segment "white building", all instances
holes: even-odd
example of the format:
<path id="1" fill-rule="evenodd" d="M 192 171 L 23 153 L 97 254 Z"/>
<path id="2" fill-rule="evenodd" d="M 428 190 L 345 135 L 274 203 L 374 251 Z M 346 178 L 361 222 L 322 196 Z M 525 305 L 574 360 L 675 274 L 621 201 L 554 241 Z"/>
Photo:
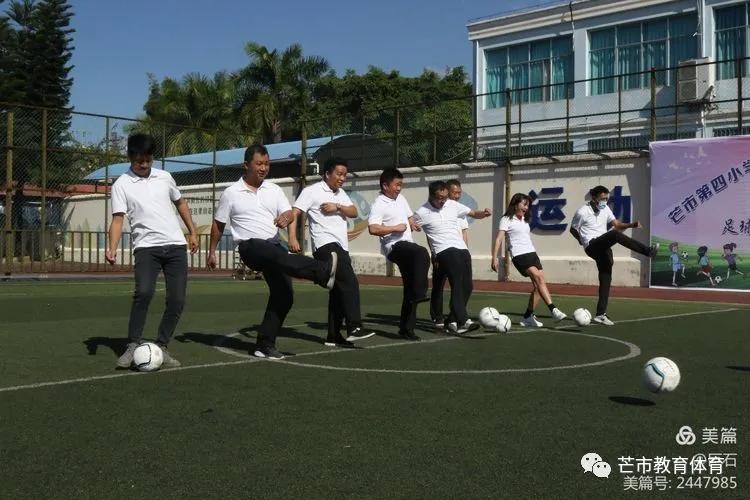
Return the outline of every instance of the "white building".
<path id="1" fill-rule="evenodd" d="M 516 155 L 545 155 L 559 153 L 634 148 L 646 148 L 652 134 L 658 139 L 736 135 L 738 130 L 738 89 L 746 100 L 750 95 L 747 79 L 747 61 L 742 60 L 749 52 L 748 2 L 732 0 L 577 0 L 469 21 L 468 32 L 474 48 L 474 91 L 482 95 L 477 102 L 477 122 L 479 126 L 480 156 L 489 159 L 503 157 L 509 127 L 511 145 Z M 507 120 L 506 89 L 511 89 L 510 121 Z M 697 59 L 678 72 L 668 69 Z M 656 68 L 653 103 L 651 67 Z"/>

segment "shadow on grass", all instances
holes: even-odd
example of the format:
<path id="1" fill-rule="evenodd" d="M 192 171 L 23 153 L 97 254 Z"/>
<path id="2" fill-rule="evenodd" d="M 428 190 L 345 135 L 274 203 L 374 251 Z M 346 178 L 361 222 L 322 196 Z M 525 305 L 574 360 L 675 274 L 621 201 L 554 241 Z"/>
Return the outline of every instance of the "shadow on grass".
<path id="1" fill-rule="evenodd" d="M 393 328 L 398 332 L 400 321 L 400 316 L 396 315 L 392 315 L 375 313 L 367 313 L 367 320 L 368 330 L 376 331 L 377 334 L 387 338 L 396 339 L 401 339 L 402 337 L 396 332 L 392 332 L 371 328 L 375 325 L 380 325 Z M 416 330 L 433 333 L 437 331 L 432 321 L 425 319 L 417 319 L 415 326 Z"/>
<path id="2" fill-rule="evenodd" d="M 108 348 L 119 357 L 125 352 L 128 342 L 127 338 L 94 337 L 91 337 L 83 342 L 87 350 L 89 355 L 96 355 L 100 346 Z"/>
<path id="3" fill-rule="evenodd" d="M 731 370 L 740 371 L 750 372 L 750 366 L 749 366 L 728 365 L 726 368 Z"/>
<path id="4" fill-rule="evenodd" d="M 234 350 L 246 352 L 255 347 L 255 341 L 259 324 L 247 327 L 243 327 L 238 330 L 242 337 L 231 336 L 222 334 L 217 334 L 197 332 L 186 332 L 174 337 L 178 342 L 185 343 L 193 342 L 202 344 L 213 347 L 219 345 Z M 278 338 L 292 338 L 320 344 L 323 340 L 318 336 L 300 332 L 293 328 L 282 328 L 277 337 Z"/>
<path id="5" fill-rule="evenodd" d="M 198 332 L 186 332 L 174 337 L 175 340 L 182 343 L 197 343 L 213 347 L 218 345 L 233 350 L 247 352 L 256 345 L 254 340 L 248 341 L 241 338 L 227 336 L 219 334 L 210 334 Z"/>
<path id="6" fill-rule="evenodd" d="M 612 396 L 608 399 L 616 403 L 633 406 L 654 406 L 655 404 L 653 401 L 644 399 L 624 396 Z"/>

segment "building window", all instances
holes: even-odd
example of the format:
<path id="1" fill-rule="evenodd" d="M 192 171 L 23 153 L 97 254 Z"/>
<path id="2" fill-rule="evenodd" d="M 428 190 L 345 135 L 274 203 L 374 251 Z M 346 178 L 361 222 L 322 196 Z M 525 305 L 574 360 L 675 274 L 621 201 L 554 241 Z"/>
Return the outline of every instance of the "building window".
<path id="1" fill-rule="evenodd" d="M 725 8 L 715 9 L 716 61 L 727 61 L 718 63 L 717 74 L 718 79 L 737 78 L 737 63 L 733 60 L 743 58 L 746 54 L 746 43 L 748 26 L 747 17 L 747 4 L 741 4 Z"/>
<path id="2" fill-rule="evenodd" d="M 616 92 L 618 88 L 616 75 L 620 75 L 620 87 L 624 90 L 650 87 L 650 68 L 676 67 L 680 61 L 696 57 L 698 45 L 697 26 L 697 18 L 695 14 L 687 14 L 614 27 L 590 32 L 590 45 L 589 58 L 591 82 L 591 95 L 597 95 Z M 666 85 L 670 75 L 665 71 L 658 71 L 656 75 L 657 85 Z"/>
<path id="3" fill-rule="evenodd" d="M 512 95 L 512 102 L 539 102 L 566 98 L 566 83 L 573 80 L 573 60 L 572 37 L 559 37 L 553 39 L 549 39 L 492 50 L 486 52 L 486 90 L 489 94 L 485 104 L 487 108 L 495 108 L 505 106 L 506 97 L 504 93 L 506 89 L 517 90 Z"/>

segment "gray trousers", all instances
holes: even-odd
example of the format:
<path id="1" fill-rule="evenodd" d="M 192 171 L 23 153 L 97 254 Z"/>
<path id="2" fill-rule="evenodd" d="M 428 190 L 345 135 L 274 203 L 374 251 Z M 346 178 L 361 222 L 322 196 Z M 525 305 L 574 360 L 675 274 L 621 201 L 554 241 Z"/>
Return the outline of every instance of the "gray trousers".
<path id="1" fill-rule="evenodd" d="M 183 310 L 185 302 L 187 278 L 187 245 L 167 245 L 163 246 L 142 248 L 134 250 L 135 270 L 135 290 L 131 307 L 128 331 L 129 342 L 140 342 L 143 336 L 143 331 L 150 303 L 153 297 L 159 272 L 163 270 L 166 286 L 166 306 L 158 330 L 157 343 L 167 345 L 173 334 Z"/>

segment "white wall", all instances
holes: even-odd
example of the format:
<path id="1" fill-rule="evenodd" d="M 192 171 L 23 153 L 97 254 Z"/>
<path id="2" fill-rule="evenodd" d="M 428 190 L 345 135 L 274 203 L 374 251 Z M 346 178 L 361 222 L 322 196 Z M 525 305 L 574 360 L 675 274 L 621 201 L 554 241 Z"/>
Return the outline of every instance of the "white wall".
<path id="1" fill-rule="evenodd" d="M 595 265 L 567 232 L 575 210 L 583 204 L 588 189 L 600 183 L 612 189 L 616 185 L 623 186 L 623 194 L 632 196 L 632 218 L 641 220 L 645 227 L 632 235 L 643 242 L 648 242 L 649 196 L 650 175 L 647 160 L 641 156 L 614 160 L 585 160 L 581 158 L 575 161 L 555 163 L 522 162 L 512 167 L 511 192 L 541 192 L 542 188 L 563 187 L 563 193 L 557 198 L 564 198 L 567 204 L 562 208 L 564 216 L 559 222 L 567 225 L 562 232 L 535 231 L 532 237 L 550 282 L 584 284 L 597 282 Z M 505 208 L 505 168 L 489 162 L 479 164 L 438 166 L 404 169 L 405 177 L 404 195 L 414 210 L 427 200 L 427 184 L 433 180 L 457 178 L 462 182 L 464 195 L 461 201 L 473 208 L 489 208 L 494 212 L 491 218 L 472 222 L 469 231 L 469 246 L 473 257 L 474 277 L 478 279 L 500 279 L 490 268 L 490 250 L 499 218 Z M 390 268 L 381 254 L 378 239 L 368 234 L 366 221 L 370 206 L 379 192 L 378 171 L 351 177 L 345 188 L 359 208 L 360 216 L 350 222 L 350 249 L 356 271 L 362 274 L 384 275 L 398 272 Z M 616 262 L 613 285 L 644 286 L 648 283 L 648 264 L 623 247 L 615 247 L 614 252 Z M 71 199 L 68 206 L 71 229 L 103 227 L 104 197 L 85 196 Z M 204 187 L 183 187 L 183 195 L 188 198 L 211 199 L 211 189 Z M 194 221 L 203 234 L 207 234 L 212 215 L 206 213 L 194 214 Z M 278 182 L 291 201 L 297 191 L 295 183 L 288 179 Z M 226 248 L 225 267 L 231 267 L 231 248 Z M 426 246 L 424 234 L 415 233 L 416 242 Z M 206 258 L 203 254 L 195 258 L 195 265 L 200 267 Z M 512 269 L 511 280 L 525 280 Z M 196 202 L 193 209 L 199 208 L 206 202 Z"/>

